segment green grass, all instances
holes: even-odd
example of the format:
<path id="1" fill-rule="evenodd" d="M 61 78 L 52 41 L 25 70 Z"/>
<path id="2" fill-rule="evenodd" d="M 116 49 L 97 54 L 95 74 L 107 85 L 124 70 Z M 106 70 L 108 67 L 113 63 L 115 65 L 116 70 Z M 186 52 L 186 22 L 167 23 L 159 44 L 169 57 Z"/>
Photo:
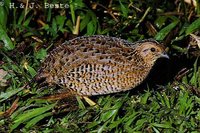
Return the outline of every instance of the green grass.
<path id="1" fill-rule="evenodd" d="M 60 132 L 99 132 L 97 133 L 106 132 L 157 132 L 190 132 L 195 133 L 200 132 L 200 83 L 199 48 L 197 43 L 190 42 L 190 33 L 194 34 L 198 37 L 200 33 L 199 5 L 194 7 L 181 1 L 177 3 L 167 1 L 159 2 L 155 0 L 149 1 L 142 1 L 138 0 L 125 2 L 125 0 L 115 1 L 112 4 L 99 2 L 95 3 L 86 2 L 79 0 L 69 1 L 67 0 L 60 2 L 69 4 L 69 8 L 65 9 L 48 9 L 43 8 L 43 3 L 47 1 L 36 1 L 35 5 L 41 6 L 42 8 L 26 9 L 15 8 L 13 9 L 9 8 L 9 0 L 0 7 L 0 56 L 1 54 L 0 64 L 0 132 Z M 114 36 L 123 38 L 133 42 L 141 39 L 150 38 L 154 38 L 164 42 L 168 49 L 168 53 L 171 58 L 169 61 L 172 65 L 170 69 L 170 80 L 166 80 L 162 86 L 148 85 L 152 83 L 145 82 L 143 86 L 139 87 L 135 90 L 109 95 L 91 97 L 100 106 L 91 107 L 84 101 L 78 97 L 74 99 L 68 99 L 60 101 L 49 101 L 38 99 L 48 94 L 52 94 L 56 93 L 55 88 L 46 87 L 45 89 L 39 89 L 33 84 L 29 90 L 22 87 L 34 77 L 42 61 L 50 50 L 59 44 L 76 36 L 89 35 L 95 34 L 100 34 Z M 182 75 L 177 73 L 186 67 L 186 73 Z M 108 13 L 104 13 L 105 10 L 113 12 Z M 55 0 L 51 3 L 59 3 Z M 158 74 L 153 76 L 162 77 Z M 158 67 L 155 69 L 162 69 Z"/>

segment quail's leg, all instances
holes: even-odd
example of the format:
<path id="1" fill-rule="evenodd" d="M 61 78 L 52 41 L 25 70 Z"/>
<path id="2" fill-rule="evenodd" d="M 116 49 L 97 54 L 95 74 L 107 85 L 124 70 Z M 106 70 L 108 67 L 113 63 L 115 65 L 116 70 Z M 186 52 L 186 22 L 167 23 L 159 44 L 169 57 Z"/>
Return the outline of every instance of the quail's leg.
<path id="1" fill-rule="evenodd" d="M 83 96 L 83 99 L 91 106 L 93 106 L 98 105 L 96 103 L 86 96 Z"/>

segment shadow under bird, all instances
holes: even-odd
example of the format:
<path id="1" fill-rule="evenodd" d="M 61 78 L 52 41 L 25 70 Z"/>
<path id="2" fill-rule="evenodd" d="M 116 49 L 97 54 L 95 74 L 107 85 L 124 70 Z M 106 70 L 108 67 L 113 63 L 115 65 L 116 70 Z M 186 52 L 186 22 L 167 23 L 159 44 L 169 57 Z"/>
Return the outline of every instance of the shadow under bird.
<path id="1" fill-rule="evenodd" d="M 163 58 L 168 58 L 163 46 L 156 41 L 152 39 L 148 39 L 140 41 L 133 43 L 127 41 L 119 38 L 100 35 L 93 36 L 85 36 L 76 38 L 68 41 L 57 47 L 50 52 L 45 60 L 42 65 L 34 79 L 36 82 L 43 81 L 42 84 L 48 84 L 49 86 L 58 85 L 70 92 L 73 92 L 73 94 L 83 96 L 89 96 L 114 93 L 126 91 L 131 89 L 139 85 L 147 76 L 158 58 L 165 57 Z"/>

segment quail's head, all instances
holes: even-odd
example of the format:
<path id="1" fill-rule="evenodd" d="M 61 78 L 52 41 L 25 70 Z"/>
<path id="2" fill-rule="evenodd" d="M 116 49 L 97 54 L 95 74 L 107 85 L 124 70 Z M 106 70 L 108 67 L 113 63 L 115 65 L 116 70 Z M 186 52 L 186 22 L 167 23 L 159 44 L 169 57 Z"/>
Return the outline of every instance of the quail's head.
<path id="1" fill-rule="evenodd" d="M 137 47 L 136 46 L 136 50 L 143 59 L 147 65 L 151 66 L 152 65 L 153 65 L 158 58 L 169 58 L 165 51 L 164 47 L 156 41 L 152 40 L 145 40 L 141 42 L 137 42 L 135 43 L 139 43 Z"/>
<path id="2" fill-rule="evenodd" d="M 164 49 L 163 45 L 159 44 L 157 41 L 151 40 L 145 40 L 141 42 L 137 42 L 139 43 L 138 46 L 137 48 L 136 46 L 136 50 L 143 59 L 144 61 L 148 66 L 152 66 L 158 58 L 169 58 L 165 51 L 165 47 Z"/>

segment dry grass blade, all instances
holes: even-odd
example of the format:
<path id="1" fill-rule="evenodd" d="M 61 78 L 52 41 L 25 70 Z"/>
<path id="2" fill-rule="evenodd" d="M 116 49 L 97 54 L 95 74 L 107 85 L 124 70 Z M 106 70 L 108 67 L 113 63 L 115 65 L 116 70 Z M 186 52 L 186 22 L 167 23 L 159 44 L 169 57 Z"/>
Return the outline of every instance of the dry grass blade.
<path id="1" fill-rule="evenodd" d="M 15 100 L 9 109 L 4 112 L 0 113 L 0 116 L 7 117 L 8 117 L 17 109 L 18 105 L 19 97 L 15 99 Z"/>

